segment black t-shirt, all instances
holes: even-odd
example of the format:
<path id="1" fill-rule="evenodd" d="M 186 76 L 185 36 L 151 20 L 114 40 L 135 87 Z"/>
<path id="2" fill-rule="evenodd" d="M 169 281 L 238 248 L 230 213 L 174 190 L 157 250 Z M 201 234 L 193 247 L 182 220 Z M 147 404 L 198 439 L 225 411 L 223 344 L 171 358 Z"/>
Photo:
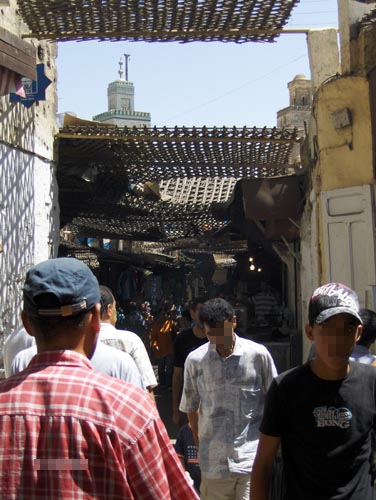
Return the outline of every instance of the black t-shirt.
<path id="1" fill-rule="evenodd" d="M 198 347 L 208 342 L 208 340 L 206 337 L 202 338 L 196 337 L 193 332 L 192 328 L 181 331 L 178 335 L 175 340 L 174 345 L 174 366 L 184 368 L 185 361 L 189 354 Z"/>
<path id="2" fill-rule="evenodd" d="M 263 434 L 281 437 L 286 485 L 286 499 L 291 500 L 371 500 L 375 498 L 371 473 L 372 431 L 375 427 L 376 415 L 376 368 L 358 363 L 351 363 L 350 373 L 343 380 L 329 381 L 318 378 L 306 364 L 282 374 L 274 380 L 268 392 L 263 419 L 260 429 Z"/>

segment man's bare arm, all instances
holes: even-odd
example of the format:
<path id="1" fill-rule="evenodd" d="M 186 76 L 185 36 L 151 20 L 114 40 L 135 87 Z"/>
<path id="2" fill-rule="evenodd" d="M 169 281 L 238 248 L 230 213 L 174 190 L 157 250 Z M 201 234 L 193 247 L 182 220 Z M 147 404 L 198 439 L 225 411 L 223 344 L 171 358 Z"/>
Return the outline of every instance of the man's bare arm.
<path id="1" fill-rule="evenodd" d="M 261 433 L 256 456 L 253 464 L 251 477 L 250 500 L 268 500 L 269 496 L 269 490 L 271 479 L 274 460 L 275 457 L 280 444 L 280 438 L 266 435 Z"/>
<path id="2" fill-rule="evenodd" d="M 151 399 L 156 406 L 156 401 L 154 392 L 152 386 L 148 386 L 147 389 L 148 394 Z"/>

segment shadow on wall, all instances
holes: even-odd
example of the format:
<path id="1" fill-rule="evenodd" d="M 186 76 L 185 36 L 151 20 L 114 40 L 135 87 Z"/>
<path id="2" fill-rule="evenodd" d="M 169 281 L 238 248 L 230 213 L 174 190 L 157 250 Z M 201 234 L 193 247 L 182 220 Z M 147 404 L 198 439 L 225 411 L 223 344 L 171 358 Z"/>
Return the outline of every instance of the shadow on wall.
<path id="1" fill-rule="evenodd" d="M 34 177 L 35 163 L 41 160 L 27 150 L 33 149 L 33 139 L 35 131 L 35 111 L 32 107 L 28 110 L 20 104 L 9 105 L 7 98 L 1 98 L 0 103 L 0 242 L 2 249 L 0 256 L 0 352 L 2 358 L 2 348 L 4 340 L 20 323 L 20 314 L 22 302 L 22 286 L 25 274 L 27 270 L 33 262 L 34 256 L 34 228 L 35 220 Z"/>

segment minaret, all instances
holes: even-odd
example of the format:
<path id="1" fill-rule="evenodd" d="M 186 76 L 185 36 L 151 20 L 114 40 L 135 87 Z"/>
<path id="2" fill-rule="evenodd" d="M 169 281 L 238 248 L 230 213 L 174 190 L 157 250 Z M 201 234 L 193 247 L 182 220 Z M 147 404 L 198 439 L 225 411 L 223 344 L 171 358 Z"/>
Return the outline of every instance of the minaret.
<path id="1" fill-rule="evenodd" d="M 298 74 L 292 81 L 288 83 L 289 95 L 289 106 L 278 111 L 277 114 L 277 127 L 282 128 L 292 128 L 296 127 L 304 131 L 304 123 L 308 123 L 311 115 L 312 95 L 312 83 L 304 74 Z"/>
<path id="2" fill-rule="evenodd" d="M 277 128 L 297 128 L 301 137 L 305 136 L 308 129 L 311 117 L 312 97 L 313 94 L 312 83 L 304 74 L 298 74 L 292 81 L 288 83 L 289 95 L 289 106 L 278 111 L 277 114 Z M 301 164 L 300 149 L 300 144 L 296 143 L 291 150 L 290 159 L 290 163 L 300 166 Z"/>
<path id="3" fill-rule="evenodd" d="M 108 111 L 92 117 L 94 121 L 114 124 L 120 127 L 128 126 L 129 127 L 141 127 L 145 126 L 150 127 L 150 113 L 135 111 L 134 100 L 134 96 L 135 92 L 133 83 L 128 81 L 128 74 L 130 55 L 124 53 L 124 64 L 121 58 L 119 61 L 119 79 L 109 84 L 107 92 L 108 98 Z M 123 63 L 125 70 L 125 80 L 123 77 Z"/>

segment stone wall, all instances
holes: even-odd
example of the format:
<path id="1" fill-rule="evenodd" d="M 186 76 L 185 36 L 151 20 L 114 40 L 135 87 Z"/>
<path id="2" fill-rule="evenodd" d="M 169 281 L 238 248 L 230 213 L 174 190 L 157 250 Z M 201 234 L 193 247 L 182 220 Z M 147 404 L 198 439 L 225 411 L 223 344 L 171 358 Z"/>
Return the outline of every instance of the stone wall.
<path id="1" fill-rule="evenodd" d="M 20 103 L 10 103 L 8 95 L 0 98 L 0 269 L 0 352 L 4 340 L 20 323 L 20 313 L 22 305 L 22 285 L 27 269 L 35 263 L 56 255 L 59 238 L 59 213 L 54 158 L 54 136 L 57 131 L 56 118 L 57 97 L 56 92 L 56 69 L 55 62 L 57 51 L 56 44 L 31 40 L 30 44 L 34 46 L 37 54 L 37 64 L 44 63 L 46 75 L 54 82 L 46 90 L 46 101 L 40 101 L 27 108 Z M 0 7 L 0 25 L 18 36 L 29 30 L 17 15 L 15 0 L 10 0 L 10 6 Z"/>

